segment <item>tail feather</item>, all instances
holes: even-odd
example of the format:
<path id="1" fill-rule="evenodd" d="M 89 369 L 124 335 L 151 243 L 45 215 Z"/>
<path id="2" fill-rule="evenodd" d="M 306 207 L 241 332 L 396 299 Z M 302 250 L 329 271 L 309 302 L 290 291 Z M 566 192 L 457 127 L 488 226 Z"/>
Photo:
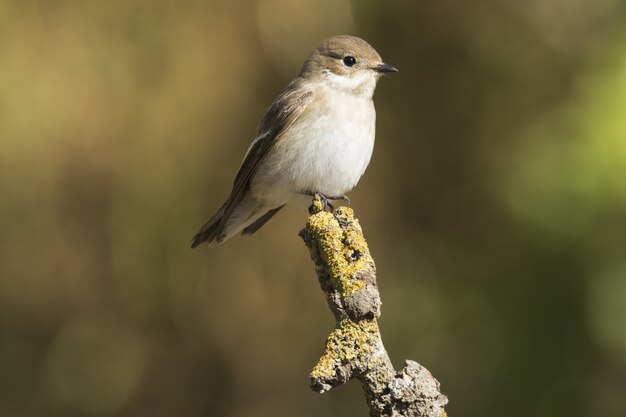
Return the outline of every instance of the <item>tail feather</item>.
<path id="1" fill-rule="evenodd" d="M 199 231 L 192 240 L 191 247 L 194 248 L 206 241 L 211 247 L 221 243 L 241 231 L 243 235 L 251 234 L 257 231 L 261 227 L 275 214 L 284 206 L 271 209 L 262 205 L 252 197 L 248 197 L 239 202 L 233 210 L 229 210 L 228 202 L 223 205 L 217 212 Z"/>
<path id="2" fill-rule="evenodd" d="M 210 220 L 206 224 L 202 226 L 198 233 L 192 238 L 191 248 L 194 248 L 201 244 L 205 242 L 209 242 L 209 244 L 218 240 L 219 237 L 217 235 L 220 223 L 221 223 L 226 206 L 225 203 Z"/>
<path id="3" fill-rule="evenodd" d="M 256 232 L 281 209 L 284 207 L 284 203 L 283 205 L 268 211 L 260 217 L 247 227 L 242 230 L 242 235 L 250 235 Z"/>

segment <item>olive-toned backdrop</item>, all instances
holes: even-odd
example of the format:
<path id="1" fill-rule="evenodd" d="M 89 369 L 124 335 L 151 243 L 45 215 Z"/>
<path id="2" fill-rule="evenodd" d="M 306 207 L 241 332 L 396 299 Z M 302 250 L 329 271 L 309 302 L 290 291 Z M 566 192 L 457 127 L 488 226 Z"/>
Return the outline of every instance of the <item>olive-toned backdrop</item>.
<path id="1" fill-rule="evenodd" d="M 345 0 L 171 1 L 1 1 L 0 6 L 0 415 L 9 417 L 68 416 L 229 416 L 363 416 L 368 412 L 357 383 L 321 396 L 308 390 L 308 375 L 333 324 L 304 245 L 297 236 L 307 213 L 287 208 L 251 238 L 236 238 L 212 250 L 188 248 L 192 236 L 222 202 L 262 113 L 316 45 L 329 35 L 349 33 L 366 38 L 399 73 L 383 78 L 376 94 L 378 137 L 371 166 L 351 197 L 376 261 L 383 301 L 382 333 L 397 368 L 405 358 L 417 359 L 436 375 L 450 399 L 449 414 L 458 417 L 622 416 L 626 407 L 626 12 L 621 0 L 350 1 Z"/>

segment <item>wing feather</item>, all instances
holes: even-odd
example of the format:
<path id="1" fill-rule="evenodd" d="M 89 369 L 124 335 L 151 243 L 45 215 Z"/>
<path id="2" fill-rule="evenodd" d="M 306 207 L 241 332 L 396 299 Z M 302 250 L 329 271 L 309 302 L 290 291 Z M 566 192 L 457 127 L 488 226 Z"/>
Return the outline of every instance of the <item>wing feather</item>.
<path id="1" fill-rule="evenodd" d="M 314 97 L 313 91 L 302 87 L 300 79 L 296 79 L 289 84 L 267 110 L 259 126 L 257 136 L 250 146 L 235 178 L 232 191 L 226 203 L 224 212 L 217 230 L 218 239 L 223 233 L 224 228 L 234 209 L 244 196 L 257 169 L 270 149 L 300 116 Z"/>

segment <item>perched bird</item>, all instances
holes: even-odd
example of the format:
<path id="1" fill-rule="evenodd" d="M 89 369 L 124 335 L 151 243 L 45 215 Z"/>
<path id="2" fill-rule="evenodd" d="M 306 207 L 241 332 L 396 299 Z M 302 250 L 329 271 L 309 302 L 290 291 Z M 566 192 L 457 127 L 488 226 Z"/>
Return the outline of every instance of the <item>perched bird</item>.
<path id="1" fill-rule="evenodd" d="M 356 185 L 369 163 L 373 150 L 375 134 L 375 109 L 372 99 L 377 82 L 384 73 L 397 72 L 396 68 L 383 62 L 374 48 L 358 37 L 344 35 L 328 38 L 307 58 L 298 76 L 286 86 L 266 112 L 259 125 L 257 135 L 250 145 L 236 176 L 231 194 L 219 210 L 200 230 L 192 240 L 192 249 L 205 241 L 211 246 L 221 243 L 241 231 L 243 235 L 253 234 L 287 203 L 308 207 L 314 194 L 318 194 L 332 209 L 332 200 L 347 200 L 346 194 Z"/>

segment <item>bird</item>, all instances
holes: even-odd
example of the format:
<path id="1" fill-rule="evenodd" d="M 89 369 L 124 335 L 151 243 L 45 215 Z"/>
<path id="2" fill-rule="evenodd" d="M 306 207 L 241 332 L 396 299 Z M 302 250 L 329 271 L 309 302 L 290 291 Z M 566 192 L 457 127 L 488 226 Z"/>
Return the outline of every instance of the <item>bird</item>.
<path id="1" fill-rule="evenodd" d="M 281 92 L 262 117 L 255 137 L 249 146 L 234 180 L 232 191 L 226 201 L 192 239 L 191 248 L 206 242 L 210 248 L 241 232 L 243 236 L 253 234 L 287 204 L 303 207 L 310 205 L 312 196 L 318 195 L 326 207 L 333 209 L 333 202 L 344 200 L 349 202 L 346 194 L 355 187 L 368 165 L 374 148 L 376 115 L 373 98 L 377 83 L 383 74 L 397 72 L 396 67 L 383 62 L 378 52 L 366 41 L 356 36 L 340 35 L 327 38 L 306 59 L 299 74 Z"/>

